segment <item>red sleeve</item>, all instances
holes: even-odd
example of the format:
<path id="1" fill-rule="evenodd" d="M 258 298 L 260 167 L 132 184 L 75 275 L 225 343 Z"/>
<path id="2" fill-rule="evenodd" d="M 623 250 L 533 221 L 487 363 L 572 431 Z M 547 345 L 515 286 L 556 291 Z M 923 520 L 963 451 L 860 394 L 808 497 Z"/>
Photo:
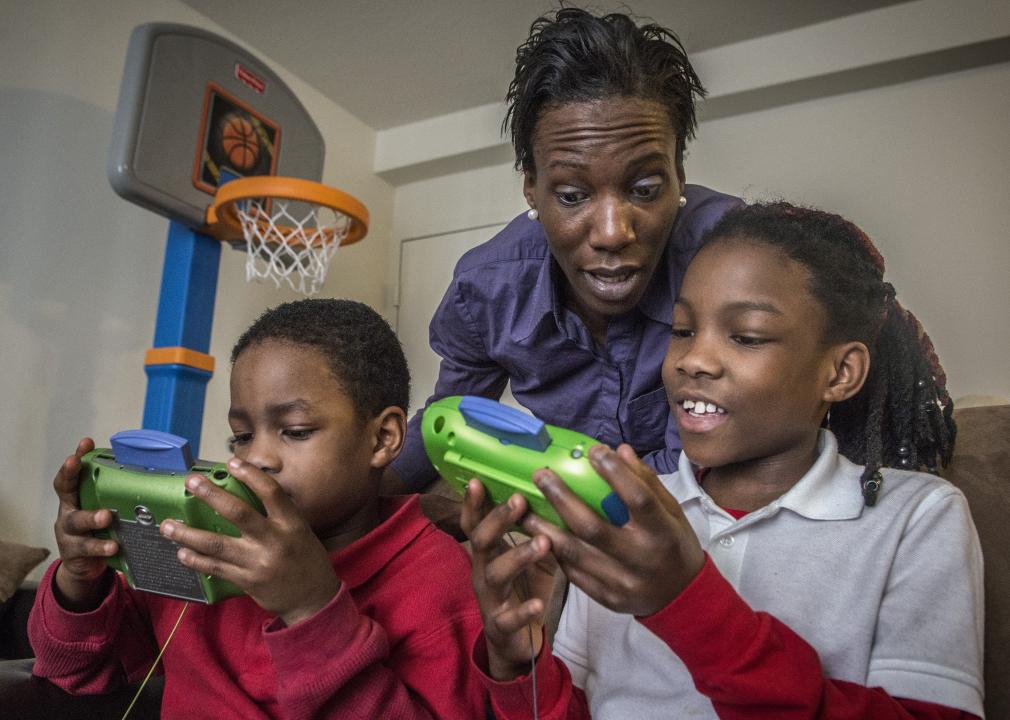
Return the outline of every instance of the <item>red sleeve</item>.
<path id="1" fill-rule="evenodd" d="M 41 580 L 28 623 L 29 638 L 36 655 L 33 670 L 34 675 L 46 678 L 67 692 L 74 694 L 96 694 L 108 692 L 145 677 L 159 650 L 146 611 L 118 573 L 110 591 L 99 607 L 89 612 L 79 613 L 68 611 L 60 605 L 53 592 L 54 575 L 59 565 L 58 559 L 50 567 Z"/>
<path id="2" fill-rule="evenodd" d="M 816 650 L 783 623 L 767 613 L 754 611 L 737 593 L 708 558 L 702 570 L 687 588 L 667 606 L 654 615 L 637 619 L 665 642 L 688 668 L 698 690 L 709 698 L 721 720 L 740 720 L 774 716 L 780 720 L 851 720 L 855 718 L 941 720 L 960 720 L 976 717 L 963 711 L 927 702 L 894 698 L 881 688 L 870 688 L 855 683 L 824 678 Z"/>
<path id="3" fill-rule="evenodd" d="M 569 671 L 561 660 L 554 656 L 545 642 L 534 664 L 536 689 L 537 713 L 538 720 L 589 720 L 590 716 L 585 696 L 582 690 L 573 685 Z M 533 707 L 534 672 L 507 682 L 497 681 L 488 675 L 488 662 L 485 636 L 482 631 L 472 646 L 471 661 L 490 697 L 496 720 L 525 720 L 534 718 Z"/>
<path id="4" fill-rule="evenodd" d="M 393 670 L 386 632 L 377 622 L 359 612 L 344 583 L 334 599 L 315 615 L 289 628 L 277 619 L 264 626 L 264 637 L 278 676 L 278 701 L 288 718 L 348 717 L 348 708 L 354 708 L 357 717 L 382 718 L 439 718 L 467 720 L 484 716 L 485 693 L 470 666 L 468 654 L 472 639 L 479 633 L 480 618 L 476 608 L 470 614 L 447 618 L 444 624 L 431 630 L 412 647 L 409 667 L 400 662 Z"/>

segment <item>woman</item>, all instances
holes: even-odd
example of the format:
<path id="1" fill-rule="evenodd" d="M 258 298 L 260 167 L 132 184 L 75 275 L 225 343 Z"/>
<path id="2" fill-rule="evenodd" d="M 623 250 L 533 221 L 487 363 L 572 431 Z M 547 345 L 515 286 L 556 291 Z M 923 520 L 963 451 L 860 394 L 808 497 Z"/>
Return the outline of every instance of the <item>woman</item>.
<path id="1" fill-rule="evenodd" d="M 659 473 L 676 471 L 680 442 L 663 391 L 660 369 L 669 339 L 671 311 L 685 268 L 698 249 L 702 235 L 739 199 L 685 183 L 684 150 L 696 127 L 694 100 L 705 92 L 675 34 L 655 24 L 640 26 L 623 13 L 598 17 L 580 9 L 566 8 L 534 21 L 528 41 L 518 49 L 515 75 L 508 92 L 507 120 L 530 209 L 487 242 L 462 256 L 430 327 L 431 347 L 443 358 L 432 398 L 465 393 L 498 399 L 508 382 L 517 401 L 546 422 L 578 430 L 612 446 L 628 441 Z M 419 412 L 410 422 L 405 450 L 393 468 L 400 483 L 412 492 L 423 489 L 437 477 L 422 448 Z"/>

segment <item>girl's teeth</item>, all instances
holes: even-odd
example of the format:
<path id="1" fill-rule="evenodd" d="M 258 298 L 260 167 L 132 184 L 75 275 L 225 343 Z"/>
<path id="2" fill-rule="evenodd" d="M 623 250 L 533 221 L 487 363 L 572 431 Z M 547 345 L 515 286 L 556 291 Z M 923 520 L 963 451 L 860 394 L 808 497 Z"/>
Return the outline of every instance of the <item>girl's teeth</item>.
<path id="1" fill-rule="evenodd" d="M 685 411 L 689 411 L 696 415 L 711 414 L 725 414 L 725 410 L 712 403 L 706 403 L 701 401 L 685 400 L 682 404 Z"/>

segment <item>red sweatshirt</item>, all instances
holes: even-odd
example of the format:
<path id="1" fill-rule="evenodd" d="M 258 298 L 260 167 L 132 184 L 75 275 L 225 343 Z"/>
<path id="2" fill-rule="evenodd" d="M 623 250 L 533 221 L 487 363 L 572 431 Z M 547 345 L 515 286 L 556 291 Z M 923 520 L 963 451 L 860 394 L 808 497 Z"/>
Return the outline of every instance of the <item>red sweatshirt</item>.
<path id="1" fill-rule="evenodd" d="M 973 714 L 924 701 L 893 698 L 884 690 L 824 677 L 816 650 L 772 615 L 751 609 L 708 558 L 702 570 L 686 589 L 661 611 L 637 620 L 666 643 L 690 671 L 697 689 L 711 700 L 717 716 L 723 720 L 750 720 L 770 718 L 781 720 L 978 720 Z M 585 694 L 573 684 L 565 664 L 547 651 L 535 663 L 539 720 L 572 720 L 590 718 Z M 473 647 L 472 659 L 489 691 L 498 720 L 518 720 L 533 717 L 532 678 L 530 674 L 510 682 L 497 682 L 488 676 L 485 638 L 482 633 Z"/>
<path id="2" fill-rule="evenodd" d="M 469 662 L 468 651 L 481 629 L 480 614 L 471 592 L 469 560 L 464 550 L 422 516 L 417 496 L 383 500 L 381 524 L 365 536 L 330 556 L 342 586 L 332 601 L 314 616 L 289 628 L 244 596 L 211 605 L 191 604 L 162 660 L 166 677 L 162 708 L 163 718 L 297 718 L 320 717 L 361 718 L 482 718 L 485 694 Z M 153 594 L 130 590 L 121 576 L 104 602 L 93 612 L 73 613 L 62 609 L 51 591 L 56 562 L 43 578 L 29 622 L 30 639 L 37 655 L 34 672 L 72 693 L 97 694 L 143 678 L 179 615 L 184 602 Z"/>

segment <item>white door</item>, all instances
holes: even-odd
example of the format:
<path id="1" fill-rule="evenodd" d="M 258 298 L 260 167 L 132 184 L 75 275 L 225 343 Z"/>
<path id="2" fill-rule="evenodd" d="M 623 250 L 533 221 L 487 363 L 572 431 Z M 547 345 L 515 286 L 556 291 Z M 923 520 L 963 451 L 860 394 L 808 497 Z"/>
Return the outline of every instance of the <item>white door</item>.
<path id="1" fill-rule="evenodd" d="M 439 357 L 429 346 L 428 334 L 430 321 L 452 278 L 452 272 L 458 259 L 468 250 L 491 238 L 504 227 L 506 223 L 497 223 L 491 225 L 449 233 L 401 240 L 400 253 L 399 292 L 397 315 L 397 333 L 403 346 L 410 370 L 412 382 L 410 415 L 420 408 L 433 390 L 438 373 Z M 501 401 L 514 407 L 519 407 L 507 387 Z"/>

